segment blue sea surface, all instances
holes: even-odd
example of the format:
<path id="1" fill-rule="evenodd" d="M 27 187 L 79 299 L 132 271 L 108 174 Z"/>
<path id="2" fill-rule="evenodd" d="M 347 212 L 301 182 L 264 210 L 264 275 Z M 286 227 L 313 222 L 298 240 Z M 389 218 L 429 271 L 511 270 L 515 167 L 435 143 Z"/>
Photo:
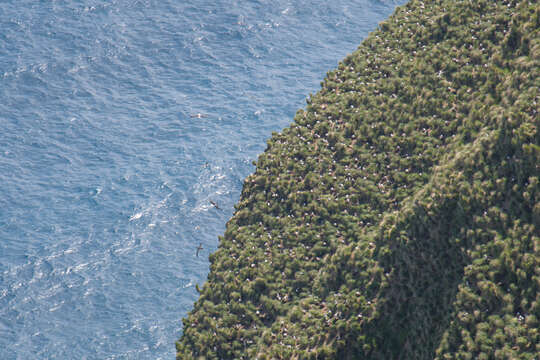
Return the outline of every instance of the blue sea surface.
<path id="1" fill-rule="evenodd" d="M 288 126 L 309 93 L 316 93 L 327 71 L 336 67 L 339 60 L 356 49 L 362 40 L 403 1 L 341 0 L 330 1 L 314 0 L 200 0 L 194 1 L 150 0 L 0 0 L 0 359 L 174 359 L 174 342 L 182 335 L 182 318 L 189 312 L 198 296 L 194 285 L 204 283 L 209 270 L 208 255 L 215 250 L 241 192 L 243 179 L 254 170 L 252 163 L 265 148 L 271 133 Z M 196 257 L 196 249 L 200 243 L 203 248 Z M 222 210 L 215 208 L 209 200 L 216 202 Z"/>

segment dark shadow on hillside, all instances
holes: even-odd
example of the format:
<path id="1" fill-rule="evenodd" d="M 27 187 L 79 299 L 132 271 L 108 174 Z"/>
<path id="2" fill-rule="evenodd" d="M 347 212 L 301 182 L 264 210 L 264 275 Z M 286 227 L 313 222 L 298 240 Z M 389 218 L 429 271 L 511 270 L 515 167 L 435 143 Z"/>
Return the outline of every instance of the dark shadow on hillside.
<path id="1" fill-rule="evenodd" d="M 391 251 L 379 259 L 387 278 L 387 283 L 379 296 L 378 315 L 366 325 L 362 332 L 369 338 L 370 347 L 359 349 L 353 352 L 361 358 L 376 359 L 433 359 L 442 336 L 449 323 L 452 310 L 451 306 L 455 299 L 467 260 L 458 240 L 460 228 L 466 227 L 466 219 L 463 213 L 459 214 L 457 201 L 446 198 L 436 204 L 432 202 L 429 211 L 425 206 L 417 204 L 413 206 L 413 214 L 397 225 L 402 235 L 381 241 L 384 247 L 388 247 Z M 354 348 L 355 344 L 348 344 Z"/>

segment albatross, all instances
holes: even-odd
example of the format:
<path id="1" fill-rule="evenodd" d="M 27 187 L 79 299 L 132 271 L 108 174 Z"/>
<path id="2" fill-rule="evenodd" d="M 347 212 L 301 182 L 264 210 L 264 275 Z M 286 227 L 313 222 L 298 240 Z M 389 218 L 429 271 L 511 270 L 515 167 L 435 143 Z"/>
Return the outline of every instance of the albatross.
<path id="1" fill-rule="evenodd" d="M 198 258 L 199 254 L 200 250 L 201 250 L 203 249 L 202 244 L 201 242 L 198 247 L 196 249 L 196 255 Z"/>
<path id="2" fill-rule="evenodd" d="M 200 113 L 196 113 L 198 114 L 191 114 L 190 117 L 193 118 L 204 118 L 208 117 L 208 115 Z"/>
<path id="3" fill-rule="evenodd" d="M 217 209 L 220 210 L 222 210 L 218 205 L 217 203 L 211 200 L 208 201 Z"/>

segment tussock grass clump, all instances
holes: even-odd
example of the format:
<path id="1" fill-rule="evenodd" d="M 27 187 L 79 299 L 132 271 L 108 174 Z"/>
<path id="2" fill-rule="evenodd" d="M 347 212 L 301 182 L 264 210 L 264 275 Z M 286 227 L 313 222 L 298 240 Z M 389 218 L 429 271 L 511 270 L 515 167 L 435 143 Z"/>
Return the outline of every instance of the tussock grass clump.
<path id="1" fill-rule="evenodd" d="M 239 202 L 216 252 L 210 256 L 211 272 L 196 304 L 184 322 L 184 333 L 176 345 L 178 359 L 536 359 L 540 349 L 540 124 L 538 112 L 540 80 L 540 5 L 532 0 L 413 1 L 401 7 L 325 78 L 318 93 L 309 98 L 306 108 L 298 111 L 291 126 L 272 136 L 264 153 L 259 156 L 255 173 L 246 179 Z"/>

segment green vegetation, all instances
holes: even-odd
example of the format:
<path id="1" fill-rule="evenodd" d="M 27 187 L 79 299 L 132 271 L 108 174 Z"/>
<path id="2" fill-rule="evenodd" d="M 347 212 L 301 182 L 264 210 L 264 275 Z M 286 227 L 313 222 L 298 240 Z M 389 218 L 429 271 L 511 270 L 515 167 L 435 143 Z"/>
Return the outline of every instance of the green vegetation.
<path id="1" fill-rule="evenodd" d="M 309 99 L 306 109 L 298 111 L 291 126 L 268 140 L 268 148 L 258 159 L 256 172 L 246 179 L 240 200 L 215 253 L 210 256 L 211 272 L 192 311 L 184 321 L 184 333 L 176 345 L 178 359 L 538 359 L 540 348 L 540 124 L 538 112 L 540 100 L 540 6 L 537 1 L 454 0 L 414 1 L 400 8 L 332 71 L 328 73 L 320 91 Z"/>

